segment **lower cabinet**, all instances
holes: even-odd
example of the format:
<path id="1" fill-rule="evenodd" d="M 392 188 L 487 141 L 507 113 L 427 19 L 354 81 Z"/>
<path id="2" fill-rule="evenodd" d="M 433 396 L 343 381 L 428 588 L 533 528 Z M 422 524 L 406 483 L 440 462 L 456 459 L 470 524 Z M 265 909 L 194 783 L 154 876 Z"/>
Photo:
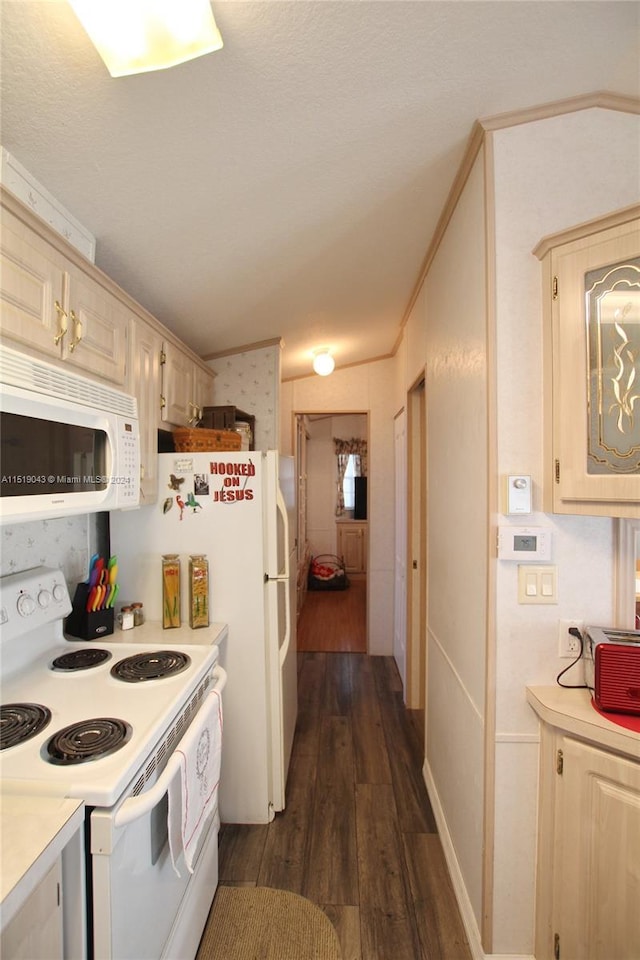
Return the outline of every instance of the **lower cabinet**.
<path id="1" fill-rule="evenodd" d="M 345 570 L 348 574 L 365 574 L 367 569 L 367 554 L 368 550 L 367 539 L 368 526 L 366 521 L 345 521 L 337 523 L 337 554 L 344 560 Z"/>
<path id="2" fill-rule="evenodd" d="M 536 960 L 637 960 L 640 956 L 640 749 L 637 759 L 624 756 L 543 724 L 542 733 L 536 921 Z"/>
<path id="3" fill-rule="evenodd" d="M 63 916 L 61 896 L 62 879 L 61 860 L 59 857 L 48 873 L 32 892 L 13 918 L 2 931 L 0 942 L 1 947 L 0 954 L 8 960 L 56 960 L 63 957 Z"/>
<path id="4" fill-rule="evenodd" d="M 560 778 L 558 900 L 559 907 L 558 930 L 560 957 L 590 960 L 631 960 L 640 956 L 640 764 L 568 737 L 563 737 L 561 742 L 563 774 Z"/>

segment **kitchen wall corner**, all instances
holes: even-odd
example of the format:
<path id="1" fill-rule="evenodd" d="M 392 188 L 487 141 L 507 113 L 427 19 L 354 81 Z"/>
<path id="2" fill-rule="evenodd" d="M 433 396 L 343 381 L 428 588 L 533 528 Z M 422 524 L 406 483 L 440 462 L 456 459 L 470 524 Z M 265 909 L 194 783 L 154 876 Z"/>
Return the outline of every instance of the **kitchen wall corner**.
<path id="1" fill-rule="evenodd" d="M 279 449 L 280 433 L 279 397 L 281 344 L 273 344 L 266 347 L 251 349 L 209 360 L 208 364 L 217 375 L 214 385 L 214 404 L 219 405 L 234 405 L 246 413 L 255 415 L 255 449 L 260 450 Z"/>
<path id="2" fill-rule="evenodd" d="M 70 591 L 73 596 L 73 586 L 87 576 L 90 544 L 94 524 L 89 514 L 69 517 L 4 525 L 1 530 L 0 576 L 20 572 L 35 566 L 44 565 L 61 569 Z"/>

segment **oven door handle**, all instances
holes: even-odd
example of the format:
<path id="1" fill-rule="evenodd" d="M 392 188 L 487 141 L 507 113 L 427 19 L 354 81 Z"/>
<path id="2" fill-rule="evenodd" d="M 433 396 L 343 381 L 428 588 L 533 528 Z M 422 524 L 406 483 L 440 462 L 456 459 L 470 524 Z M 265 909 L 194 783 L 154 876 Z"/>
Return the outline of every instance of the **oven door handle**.
<path id="1" fill-rule="evenodd" d="M 178 772 L 180 768 L 180 757 L 174 753 L 170 758 L 160 777 L 150 790 L 137 796 L 127 798 L 114 813 L 113 823 L 115 828 L 123 827 L 138 819 L 153 809 L 166 793 L 173 778 Z M 220 666 L 215 666 L 213 673 L 215 684 L 206 696 L 216 693 L 221 694 L 227 682 L 227 672 Z"/>

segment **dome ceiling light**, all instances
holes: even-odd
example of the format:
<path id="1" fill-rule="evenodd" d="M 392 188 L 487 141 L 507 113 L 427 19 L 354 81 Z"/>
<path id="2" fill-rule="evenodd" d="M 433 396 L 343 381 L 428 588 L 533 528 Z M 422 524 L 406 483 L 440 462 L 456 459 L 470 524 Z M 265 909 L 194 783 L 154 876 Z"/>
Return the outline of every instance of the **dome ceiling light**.
<path id="1" fill-rule="evenodd" d="M 210 0 L 69 0 L 71 6 L 104 62 L 112 77 L 117 77 L 167 68 L 222 48 L 223 42 L 211 11 Z"/>
<path id="2" fill-rule="evenodd" d="M 331 374 L 335 367 L 335 362 L 328 348 L 321 348 L 315 351 L 314 350 L 313 368 L 315 373 L 321 376 L 327 376 Z"/>

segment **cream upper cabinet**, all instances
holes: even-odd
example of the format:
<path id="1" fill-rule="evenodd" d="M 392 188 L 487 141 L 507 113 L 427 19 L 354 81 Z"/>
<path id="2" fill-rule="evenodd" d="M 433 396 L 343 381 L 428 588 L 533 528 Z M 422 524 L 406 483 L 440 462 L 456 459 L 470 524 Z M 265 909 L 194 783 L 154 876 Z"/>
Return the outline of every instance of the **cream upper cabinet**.
<path id="1" fill-rule="evenodd" d="M 368 526 L 366 521 L 343 521 L 337 523 L 337 553 L 343 561 L 346 573 L 357 574 L 366 573 L 367 567 L 367 534 Z"/>
<path id="2" fill-rule="evenodd" d="M 0 284 L 2 335 L 27 346 L 31 346 L 53 358 L 61 358 L 61 341 L 64 337 L 63 306 L 66 293 L 66 274 L 64 258 L 44 240 L 29 231 L 24 224 L 3 208 L 0 236 Z"/>
<path id="3" fill-rule="evenodd" d="M 158 491 L 157 456 L 157 431 L 161 424 L 162 371 L 161 360 L 163 349 L 163 336 L 157 329 L 139 318 L 135 318 L 131 323 L 127 390 L 137 398 L 140 435 L 140 456 L 141 476 L 140 481 L 141 505 L 156 502 Z"/>
<path id="4" fill-rule="evenodd" d="M 194 394 L 195 402 L 199 409 L 199 416 L 202 417 L 202 411 L 204 407 L 213 405 L 213 392 L 215 375 L 212 370 L 196 365 L 194 375 Z"/>
<path id="5" fill-rule="evenodd" d="M 128 322 L 130 315 L 125 305 L 93 276 L 64 255 L 56 246 L 3 206 L 0 245 L 1 267 L 0 284 L 2 336 L 26 349 L 46 355 L 50 359 L 72 364 L 91 375 L 122 386 L 125 379 Z"/>
<path id="6" fill-rule="evenodd" d="M 62 342 L 63 359 L 94 375 L 120 385 L 125 381 L 128 327 L 131 315 L 125 306 L 112 294 L 78 269 L 70 266 L 68 272 L 68 292 L 66 305 L 68 329 L 66 338 Z"/>
<path id="7" fill-rule="evenodd" d="M 544 363 L 545 451 L 544 507 L 547 512 L 639 518 L 640 514 L 640 207 L 633 208 L 542 241 L 534 252 L 543 262 L 545 318 Z"/>
<path id="8" fill-rule="evenodd" d="M 163 370 L 163 396 L 162 419 L 167 425 L 195 427 L 202 415 L 202 407 L 211 404 L 214 378 L 214 371 L 209 371 L 195 361 L 191 355 L 183 351 L 174 342 L 166 341 L 164 347 Z"/>

